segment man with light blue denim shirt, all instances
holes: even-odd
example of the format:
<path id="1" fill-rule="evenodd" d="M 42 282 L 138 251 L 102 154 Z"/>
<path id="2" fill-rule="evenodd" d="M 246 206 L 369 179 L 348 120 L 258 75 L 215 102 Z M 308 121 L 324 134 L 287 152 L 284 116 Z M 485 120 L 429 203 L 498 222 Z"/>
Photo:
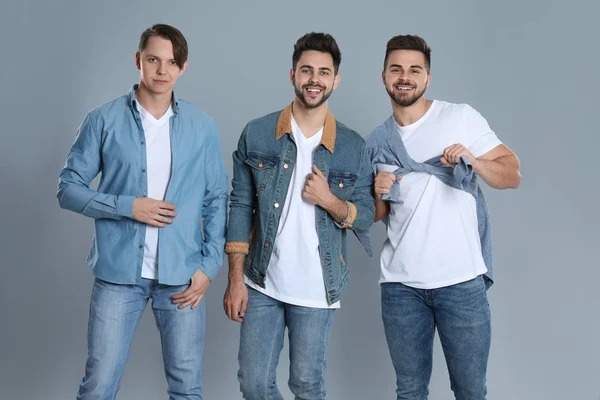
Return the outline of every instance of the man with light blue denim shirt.
<path id="1" fill-rule="evenodd" d="M 385 219 L 387 236 L 381 255 L 381 289 L 382 315 L 387 342 L 396 374 L 398 400 L 426 400 L 432 368 L 433 339 L 437 328 L 448 367 L 452 390 L 457 400 L 484 400 L 486 396 L 486 372 L 491 339 L 491 320 L 486 290 L 492 283 L 490 226 L 485 201 L 477 183 L 479 177 L 493 188 L 517 188 L 520 182 L 519 161 L 513 152 L 502 144 L 483 117 L 470 106 L 426 99 L 424 94 L 430 82 L 430 49 L 422 37 L 400 34 L 387 43 L 382 79 L 392 103 L 393 115 L 369 135 L 367 143 L 371 160 L 378 172 L 373 185 L 376 198 L 376 220 Z"/>
<path id="2" fill-rule="evenodd" d="M 114 399 L 118 392 L 132 337 L 147 303 L 151 299 L 157 325 L 160 332 L 169 398 L 176 400 L 202 400 L 201 372 L 205 317 L 204 294 L 222 264 L 226 222 L 227 178 L 223 165 L 218 132 L 214 123 L 203 111 L 175 96 L 172 89 L 187 67 L 187 43 L 181 32 L 172 26 L 159 24 L 151 27 L 142 34 L 136 58 L 141 80 L 128 93 L 89 112 L 81 125 L 59 179 L 58 199 L 61 207 L 95 219 L 95 237 L 87 260 L 96 278 L 91 299 L 88 338 L 88 356 L 84 377 L 80 385 L 77 399 Z M 90 189 L 90 183 L 101 172 L 98 190 Z"/>
<path id="3" fill-rule="evenodd" d="M 225 312 L 231 320 L 241 322 L 238 377 L 243 397 L 248 400 L 283 399 L 277 387 L 275 374 L 287 327 L 289 336 L 290 368 L 289 386 L 296 399 L 322 400 L 326 397 L 324 380 L 326 347 L 334 310 L 340 306 L 339 298 L 350 281 L 346 263 L 346 231 L 354 231 L 370 253 L 367 233 L 374 215 L 374 200 L 372 194 L 372 168 L 366 154 L 364 141 L 360 135 L 338 122 L 328 110 L 328 99 L 340 80 L 338 72 L 341 54 L 334 38 L 327 34 L 313 32 L 303 36 L 295 44 L 290 77 L 296 96 L 293 102 L 284 109 L 249 122 L 244 129 L 233 157 L 234 171 L 226 249 L 229 257 L 229 283 L 224 299 Z"/>

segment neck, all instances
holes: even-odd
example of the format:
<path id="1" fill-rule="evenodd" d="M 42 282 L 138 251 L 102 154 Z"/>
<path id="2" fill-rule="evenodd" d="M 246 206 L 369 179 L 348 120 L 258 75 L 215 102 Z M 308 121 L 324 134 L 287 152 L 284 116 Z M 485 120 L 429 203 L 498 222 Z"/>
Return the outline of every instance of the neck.
<path id="1" fill-rule="evenodd" d="M 308 108 L 296 97 L 294 100 L 292 107 L 292 114 L 298 126 L 305 137 L 311 137 L 319 131 L 323 127 L 328 112 L 327 101 L 317 108 Z"/>
<path id="2" fill-rule="evenodd" d="M 422 96 L 419 100 L 410 106 L 406 107 L 401 106 L 397 104 L 392 100 L 392 104 L 393 112 L 396 122 L 401 126 L 406 126 L 412 124 L 417 121 L 428 111 L 432 104 L 432 100 L 428 100 L 423 97 Z"/>
<path id="3" fill-rule="evenodd" d="M 172 101 L 172 89 L 164 93 L 152 93 L 141 81 L 136 91 L 136 97 L 141 106 L 157 119 L 164 115 L 167 110 L 171 105 Z"/>

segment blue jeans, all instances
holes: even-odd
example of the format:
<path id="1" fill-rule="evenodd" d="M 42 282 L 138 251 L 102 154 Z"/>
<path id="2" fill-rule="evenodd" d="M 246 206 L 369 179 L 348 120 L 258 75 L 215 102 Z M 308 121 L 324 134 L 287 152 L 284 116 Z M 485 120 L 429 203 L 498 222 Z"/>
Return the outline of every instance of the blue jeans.
<path id="1" fill-rule="evenodd" d="M 131 340 L 140 320 L 146 305 L 151 297 L 156 324 L 160 332 L 164 366 L 168 384 L 169 400 L 202 400 L 201 372 L 205 325 L 205 312 L 204 299 L 194 311 L 189 307 L 180 310 L 171 301 L 171 296 L 187 289 L 188 285 L 176 286 L 163 285 L 153 280 L 144 279 L 140 285 L 130 285 L 114 284 L 96 278 L 91 299 L 88 332 L 88 357 L 85 370 L 85 376 L 81 382 L 77 399 L 88 400 L 111 400 L 115 399 L 129 354 Z"/>
<path id="2" fill-rule="evenodd" d="M 324 379 L 326 366 L 326 346 L 333 317 L 334 309 L 323 309 L 295 306 L 278 301 L 251 288 L 248 288 L 248 306 L 241 327 L 238 377 L 243 398 L 247 400 L 284 400 L 276 385 L 276 369 L 284 341 L 284 330 L 288 327 L 290 368 L 289 388 L 295 396 L 295 400 L 325 400 L 326 396 Z"/>
<path id="3" fill-rule="evenodd" d="M 486 396 L 486 372 L 491 339 L 491 331 L 490 312 L 483 277 L 479 276 L 472 280 L 442 288 L 426 290 L 412 288 L 399 283 L 385 283 L 381 284 L 382 308 L 382 315 L 386 337 L 397 380 L 397 400 L 426 400 L 428 396 L 428 388 L 431 375 L 434 333 L 437 327 L 450 376 L 451 388 L 457 400 L 484 400 Z"/>

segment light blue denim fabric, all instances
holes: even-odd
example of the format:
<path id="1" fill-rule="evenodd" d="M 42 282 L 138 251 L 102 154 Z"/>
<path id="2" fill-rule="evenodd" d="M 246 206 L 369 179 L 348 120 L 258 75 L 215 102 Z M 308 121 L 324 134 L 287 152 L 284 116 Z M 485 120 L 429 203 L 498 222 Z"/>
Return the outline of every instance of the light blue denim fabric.
<path id="1" fill-rule="evenodd" d="M 123 284 L 140 284 L 146 227 L 132 218 L 134 198 L 147 196 L 146 157 L 145 135 L 136 103 L 135 84 L 128 93 L 89 112 L 80 126 L 64 167 L 60 174 L 57 196 L 61 207 L 95 219 L 95 234 L 87 261 L 95 276 L 106 281 Z M 197 269 L 201 270 L 212 280 L 222 265 L 224 252 L 228 182 L 222 159 L 219 135 L 213 120 L 197 107 L 173 95 L 174 114 L 170 120 L 170 130 L 172 161 L 172 174 L 164 201 L 175 204 L 177 215 L 171 224 L 159 230 L 158 253 L 158 282 L 172 286 L 186 284 Z M 90 183 L 101 172 L 98 190 L 91 190 Z"/>

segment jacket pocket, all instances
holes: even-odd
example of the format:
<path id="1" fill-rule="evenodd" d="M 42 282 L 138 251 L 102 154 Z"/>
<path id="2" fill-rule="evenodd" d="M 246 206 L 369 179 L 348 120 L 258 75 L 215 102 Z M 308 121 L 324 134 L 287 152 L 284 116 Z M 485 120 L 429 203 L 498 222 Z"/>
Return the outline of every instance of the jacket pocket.
<path id="1" fill-rule="evenodd" d="M 266 187 L 270 186 L 274 173 L 280 159 L 276 156 L 267 155 L 260 153 L 249 153 L 245 162 L 247 164 L 252 168 L 253 175 L 257 191 L 261 191 Z"/>
<path id="2" fill-rule="evenodd" d="M 348 200 L 352 194 L 355 188 L 356 182 L 358 176 L 354 174 L 345 173 L 341 172 L 330 172 L 328 176 L 328 181 L 331 192 L 337 197 L 342 200 Z"/>

